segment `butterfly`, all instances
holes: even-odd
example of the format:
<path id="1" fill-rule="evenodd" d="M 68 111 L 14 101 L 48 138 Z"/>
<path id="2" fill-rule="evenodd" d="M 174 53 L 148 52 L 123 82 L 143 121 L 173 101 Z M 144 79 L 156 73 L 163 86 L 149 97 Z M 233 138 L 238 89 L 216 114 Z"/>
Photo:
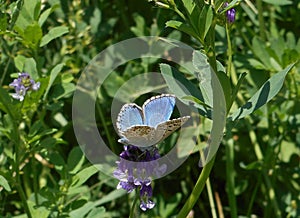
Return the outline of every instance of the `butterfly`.
<path id="1" fill-rule="evenodd" d="M 175 119 L 169 120 L 174 109 L 176 99 L 175 95 L 167 94 L 162 94 L 157 96 L 152 97 L 144 102 L 145 103 L 141 107 L 134 103 L 130 103 L 123 105 L 118 115 L 116 124 L 119 136 L 121 137 L 118 142 L 142 147 L 146 147 L 158 144 L 166 138 L 180 127 L 191 117 L 185 116 Z"/>

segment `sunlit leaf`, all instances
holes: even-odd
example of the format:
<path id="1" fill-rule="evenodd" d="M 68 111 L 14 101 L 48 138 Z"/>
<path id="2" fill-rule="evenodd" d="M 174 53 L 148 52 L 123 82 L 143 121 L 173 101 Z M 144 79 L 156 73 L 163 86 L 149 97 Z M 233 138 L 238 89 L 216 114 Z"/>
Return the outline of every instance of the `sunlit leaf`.
<path id="1" fill-rule="evenodd" d="M 45 34 L 41 40 L 40 47 L 42 47 L 46 45 L 51 41 L 54 39 L 59 37 L 69 32 L 68 27 L 62 26 L 58 26 L 60 27 L 56 27 L 52 28 L 46 35 Z"/>
<path id="2" fill-rule="evenodd" d="M 233 120 L 240 119 L 251 113 L 267 103 L 268 102 L 279 92 L 283 84 L 285 77 L 294 65 L 295 64 L 292 64 L 288 66 L 288 67 L 281 71 L 273 75 L 270 79 L 266 81 L 262 87 L 249 99 L 247 103 L 231 115 L 229 119 Z"/>
<path id="3" fill-rule="evenodd" d="M 0 187 L 3 187 L 5 190 L 10 192 L 11 190 L 10 186 L 8 182 L 5 177 L 4 178 L 1 174 L 0 177 Z"/>
<path id="4" fill-rule="evenodd" d="M 44 94 L 44 95 L 43 99 L 45 100 L 52 85 L 57 76 L 61 71 L 64 65 L 64 63 L 62 63 L 57 65 L 51 70 L 50 74 L 50 78 L 48 84 L 48 85 Z"/>
<path id="5" fill-rule="evenodd" d="M 171 20 L 167 22 L 166 21 L 166 26 L 169 27 L 173 28 L 180 31 L 192 36 L 195 38 L 199 38 L 198 37 L 195 33 L 193 29 L 194 28 L 192 28 L 186 24 L 180 21 Z"/>

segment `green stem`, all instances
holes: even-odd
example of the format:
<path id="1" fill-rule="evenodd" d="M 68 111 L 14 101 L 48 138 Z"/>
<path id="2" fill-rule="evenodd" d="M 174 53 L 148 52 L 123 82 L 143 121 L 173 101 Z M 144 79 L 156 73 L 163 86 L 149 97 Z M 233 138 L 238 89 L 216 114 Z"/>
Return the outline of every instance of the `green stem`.
<path id="1" fill-rule="evenodd" d="M 180 12 L 176 6 L 175 8 L 171 8 L 184 20 L 186 20 L 185 16 L 184 15 L 181 11 Z"/>
<path id="2" fill-rule="evenodd" d="M 27 199 L 25 193 L 21 184 L 20 173 L 19 167 L 20 165 L 19 149 L 20 143 L 16 143 L 15 146 L 16 159 L 15 163 L 16 181 L 16 187 L 19 194 L 24 207 L 25 213 L 26 213 L 28 218 L 32 218 L 31 213 L 28 206 L 27 201 Z M 20 142 L 20 140 L 19 138 L 15 141 Z"/>
<path id="3" fill-rule="evenodd" d="M 217 66 L 215 50 L 215 31 L 216 21 L 213 21 L 211 26 L 209 30 L 205 39 L 205 50 L 208 57 L 208 58 L 210 65 L 216 74 L 218 75 Z"/>
<path id="4" fill-rule="evenodd" d="M 216 208 L 215 205 L 212 191 L 211 184 L 209 178 L 208 178 L 206 182 L 206 186 L 208 194 L 209 201 L 211 209 L 212 217 L 213 218 L 217 218 Z"/>
<path id="5" fill-rule="evenodd" d="M 188 214 L 190 212 L 197 201 L 205 185 L 206 181 L 209 176 L 215 161 L 215 155 L 211 160 L 211 161 L 206 164 L 203 168 L 201 173 L 193 189 L 191 194 L 178 214 L 177 218 L 186 218 L 186 217 Z"/>
<path id="6" fill-rule="evenodd" d="M 262 0 L 257 0 L 256 3 L 258 11 L 258 15 L 259 25 L 260 36 L 264 41 L 266 40 L 266 36 L 265 31 L 266 29 L 263 16 L 263 11 Z"/>
<path id="7" fill-rule="evenodd" d="M 134 214 L 135 208 L 139 195 L 137 190 L 136 189 L 135 197 L 131 208 L 129 218 L 134 218 Z"/>
<path id="8" fill-rule="evenodd" d="M 33 185 L 35 200 L 35 204 L 37 205 L 39 204 L 38 197 L 38 189 L 39 191 L 38 184 L 38 176 L 36 166 L 36 162 L 35 158 L 32 158 L 32 163 L 33 179 Z M 34 154 L 33 155 L 34 157 Z"/>
<path id="9" fill-rule="evenodd" d="M 230 134 L 228 135 L 226 134 L 226 153 L 226 188 L 228 196 L 229 203 L 230 209 L 230 213 L 232 218 L 237 218 L 237 213 L 236 198 L 234 193 L 235 183 L 235 179 L 234 160 L 234 143 L 232 138 Z"/>
<path id="10" fill-rule="evenodd" d="M 238 81 L 237 76 L 235 70 L 232 69 L 232 55 L 233 57 L 232 49 L 232 45 L 230 35 L 230 24 L 226 23 L 226 28 L 225 26 L 226 31 L 227 43 L 227 54 L 228 58 L 227 65 L 227 71 L 230 77 L 231 77 L 231 82 L 232 80 L 233 85 L 236 85 Z"/>
<path id="11" fill-rule="evenodd" d="M 256 196 L 259 186 L 261 183 L 261 176 L 260 174 L 257 180 L 257 182 L 253 191 L 251 195 L 251 197 L 249 205 L 247 210 L 247 214 L 246 217 L 251 217 L 251 214 L 254 203 Z"/>
<path id="12" fill-rule="evenodd" d="M 103 111 L 102 110 L 98 103 L 97 102 L 96 107 L 98 112 L 102 123 L 104 128 L 105 133 L 109 143 L 110 147 L 114 153 L 115 152 L 114 145 L 113 147 L 114 143 L 112 139 L 112 137 L 110 137 L 110 133 L 108 128 L 107 127 Z"/>

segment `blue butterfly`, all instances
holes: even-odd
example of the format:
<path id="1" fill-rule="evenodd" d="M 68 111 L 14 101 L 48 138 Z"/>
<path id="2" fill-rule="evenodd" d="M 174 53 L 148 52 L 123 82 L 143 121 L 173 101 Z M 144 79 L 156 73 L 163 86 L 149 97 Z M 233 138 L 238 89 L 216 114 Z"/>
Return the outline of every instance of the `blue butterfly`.
<path id="1" fill-rule="evenodd" d="M 159 143 L 169 136 L 171 134 L 185 123 L 190 117 L 186 116 L 175 119 L 169 120 L 174 109 L 175 103 L 175 96 L 170 94 L 163 94 L 156 96 L 152 97 L 144 102 L 143 106 L 141 107 L 134 103 L 130 103 L 123 105 L 118 115 L 116 124 L 117 126 L 118 133 L 121 137 L 118 142 L 142 147 L 146 147 L 154 145 Z"/>

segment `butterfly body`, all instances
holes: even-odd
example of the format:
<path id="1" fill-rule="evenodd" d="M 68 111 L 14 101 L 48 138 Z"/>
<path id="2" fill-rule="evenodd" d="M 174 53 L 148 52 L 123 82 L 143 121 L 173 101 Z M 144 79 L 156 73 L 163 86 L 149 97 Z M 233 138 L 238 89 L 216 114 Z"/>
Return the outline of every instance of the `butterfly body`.
<path id="1" fill-rule="evenodd" d="M 142 107 L 140 107 L 133 103 L 126 104 L 122 107 L 117 119 L 117 126 L 118 132 L 121 137 L 118 142 L 125 144 L 129 144 L 137 146 L 146 147 L 151 146 L 157 144 L 163 140 L 180 127 L 189 119 L 189 116 L 186 116 L 175 119 L 169 120 L 173 111 L 175 104 L 175 96 L 168 94 L 164 94 L 152 97 L 145 102 Z"/>

